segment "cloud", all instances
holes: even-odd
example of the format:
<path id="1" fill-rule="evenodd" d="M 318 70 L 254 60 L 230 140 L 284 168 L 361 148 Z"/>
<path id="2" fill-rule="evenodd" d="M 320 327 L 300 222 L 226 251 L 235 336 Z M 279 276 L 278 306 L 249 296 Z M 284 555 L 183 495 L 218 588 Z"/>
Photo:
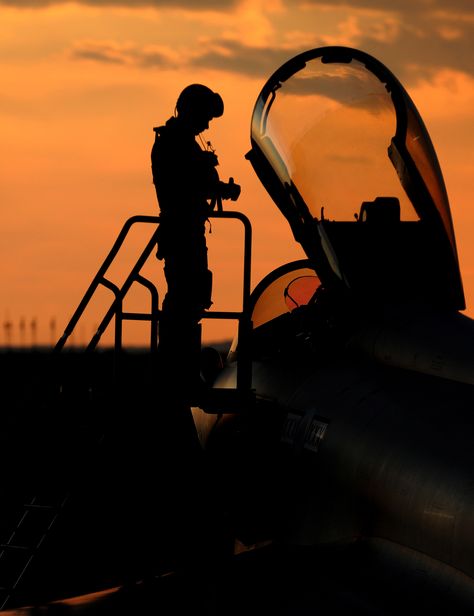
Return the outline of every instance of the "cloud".
<path id="1" fill-rule="evenodd" d="M 76 44 L 71 52 L 71 56 L 75 59 L 88 60 L 92 60 L 98 62 L 114 64 L 126 64 L 129 60 L 127 51 L 116 44 L 107 42 L 91 41 L 87 41 Z"/>
<path id="2" fill-rule="evenodd" d="M 326 44 L 348 44 L 368 52 L 387 64 L 400 78 L 416 81 L 420 78 L 430 78 L 434 72 L 443 69 L 457 70 L 470 75 L 474 75 L 474 66 L 472 60 L 474 33 L 474 8 L 471 0 L 450 0 L 448 8 L 445 0 L 396 0 L 329 0 L 288 0 L 295 10 L 305 8 L 310 21 L 311 11 L 348 8 L 348 19 L 340 24 L 340 39 L 346 39 L 342 43 L 334 36 L 330 43 L 326 37 Z"/>
<path id="3" fill-rule="evenodd" d="M 178 63 L 172 51 L 162 46 L 158 46 L 152 45 L 140 47 L 132 44 L 122 44 L 111 41 L 82 41 L 76 43 L 70 52 L 70 57 L 75 60 L 89 60 L 101 63 L 110 64 L 139 66 L 147 68 L 156 68 L 171 69 L 176 67 Z"/>
<path id="4" fill-rule="evenodd" d="M 396 40 L 388 42 L 362 36 L 356 46 L 380 60 L 402 80 L 407 80 L 412 83 L 422 78 L 430 78 L 441 69 L 449 69 L 466 73 L 474 76 L 474 66 L 472 62 L 472 40 L 474 40 L 474 27 L 471 26 L 471 33 L 459 39 L 451 39 L 433 35 L 417 36 L 406 30 L 402 30 Z M 251 76 L 269 76 L 286 61 L 301 52 L 306 51 L 308 47 L 279 48 L 271 47 L 266 48 L 245 46 L 235 41 L 219 41 L 215 48 L 205 51 L 191 61 L 194 66 L 234 72 Z"/>
<path id="5" fill-rule="evenodd" d="M 430 0 L 423 2 L 412 0 L 399 0 L 395 3 L 391 0 L 286 0 L 287 6 L 312 7 L 346 7 L 350 9 L 363 9 L 410 13 L 421 13 L 441 11 L 446 11 L 446 0 Z M 127 7 L 132 8 L 155 7 L 184 8 L 198 11 L 212 9 L 218 10 L 231 8 L 240 4 L 241 0 L 195 0 L 75 0 L 79 4 L 97 7 Z M 39 8 L 66 3 L 68 0 L 0 0 L 0 5 L 22 8 Z M 472 0 L 449 0 L 449 12 L 459 11 L 468 13 L 472 13 Z"/>
<path id="6" fill-rule="evenodd" d="M 191 0 L 107 0 L 83 0 L 84 4 L 136 7 L 140 6 L 187 7 L 194 10 L 212 7 L 222 10 L 239 5 L 242 10 L 231 15 L 233 22 L 220 30 L 223 34 L 200 39 L 197 45 L 192 40 L 180 45 L 179 54 L 172 48 L 122 45 L 118 43 L 83 42 L 72 50 L 72 58 L 112 64 L 132 65 L 147 68 L 173 69 L 190 67 L 223 71 L 258 78 L 267 78 L 283 63 L 298 53 L 316 47 L 331 44 L 349 45 L 363 50 L 379 59 L 407 85 L 412 85 L 423 79 L 431 79 L 437 71 L 447 69 L 474 75 L 472 57 L 474 34 L 474 13 L 471 0 L 452 0 L 447 13 L 445 0 L 428 0 L 424 2 L 409 0 L 331 0 L 288 0 L 281 4 L 273 22 L 268 11 L 258 12 L 258 17 L 268 21 L 266 33 L 259 41 L 242 35 L 242 22 L 246 27 L 245 31 L 254 32 L 249 24 L 259 23 L 248 2 L 209 0 L 197 3 Z M 327 30 L 313 27 L 324 11 L 328 13 L 330 6 L 332 10 L 339 9 L 337 26 L 331 35 Z M 48 0 L 0 0 L 17 6 L 29 4 L 46 5 Z M 283 15 L 294 20 L 284 29 Z M 195 19 L 198 13 L 189 11 L 189 18 Z"/>
<path id="7" fill-rule="evenodd" d="M 393 0 L 293 0 L 289 0 L 292 5 L 320 7 L 326 5 L 332 7 L 340 6 L 352 9 L 365 9 L 409 13 L 422 13 L 446 10 L 446 0 L 428 0 L 422 1 L 418 0 L 398 0 L 394 3 Z M 450 12 L 457 10 L 465 12 L 472 13 L 472 0 L 450 0 L 449 7 Z"/>
<path id="8" fill-rule="evenodd" d="M 182 50 L 178 55 L 174 50 L 160 46 L 133 46 L 110 42 L 85 41 L 76 44 L 69 55 L 76 60 L 88 60 L 110 64 L 132 65 L 151 69 L 155 68 L 170 69 L 190 67 L 223 71 L 258 78 L 267 78 L 284 63 L 296 55 L 313 47 L 324 46 L 325 42 L 318 39 L 311 45 L 259 46 L 250 46 L 234 40 L 214 39 L 201 44 L 198 54 L 189 50 L 187 54 Z M 402 81 L 412 84 L 422 79 L 429 79 L 441 69 L 450 69 L 474 76 L 474 67 L 472 63 L 472 40 L 474 40 L 474 24 L 468 37 L 454 38 L 431 35 L 420 35 L 402 28 L 395 40 L 384 41 L 378 38 L 361 36 L 355 45 L 380 60 Z"/>
<path id="9" fill-rule="evenodd" d="M 97 7 L 111 7 L 140 8 L 176 8 L 191 9 L 196 11 L 213 9 L 218 10 L 228 9 L 234 7 L 241 0 L 200 0 L 198 3 L 193 0 L 75 0 L 79 4 Z M 54 5 L 65 4 L 68 0 L 0 0 L 0 5 L 18 8 L 44 8 Z"/>
<path id="10" fill-rule="evenodd" d="M 297 54 L 307 50 L 307 47 L 257 47 L 247 46 L 237 41 L 225 40 L 218 40 L 211 43 L 209 49 L 191 59 L 191 64 L 196 67 L 208 68 L 244 74 L 248 76 L 262 77 L 269 76 L 285 62 Z"/>
<path id="11" fill-rule="evenodd" d="M 379 0 L 336 0 L 336 4 L 360 8 L 387 9 L 387 14 L 376 16 L 364 15 L 364 20 L 356 13 L 339 24 L 339 35 L 330 37 L 326 35 L 315 37 L 312 46 L 302 39 L 300 44 L 295 40 L 293 46 L 280 44 L 276 46 L 253 47 L 234 40 L 222 40 L 210 41 L 206 49 L 192 60 L 194 65 L 256 76 L 268 76 L 285 61 L 300 52 L 314 47 L 335 44 L 349 45 L 363 50 L 379 59 L 401 79 L 413 83 L 421 79 L 430 79 L 438 70 L 447 69 L 474 75 L 474 65 L 472 60 L 474 33 L 474 13 L 471 0 L 453 0 L 449 13 L 445 13 L 442 0 L 433 0 L 428 4 L 406 0 L 396 3 Z M 405 16 L 394 17 L 392 9 L 394 3 Z M 307 15 L 308 23 L 312 23 L 313 16 Z M 320 2 L 307 3 L 315 6 L 320 7 Z M 465 12 L 464 18 L 460 20 L 460 12 Z M 412 18 L 406 19 L 408 12 Z"/>
<path id="12" fill-rule="evenodd" d="M 472 60 L 474 33 L 474 23 L 464 25 L 462 36 L 450 37 L 443 31 L 428 27 L 421 31 L 413 31 L 410 27 L 402 26 L 396 38 L 392 41 L 383 41 L 363 36 L 358 40 L 358 46 L 372 54 L 383 62 L 401 79 L 405 79 L 411 82 L 417 81 L 421 78 L 430 78 L 441 69 L 448 69 L 458 71 L 474 76 L 474 65 Z"/>
<path id="13" fill-rule="evenodd" d="M 69 53 L 70 57 L 75 60 L 89 60 L 109 64 L 117 64 L 139 66 L 146 68 L 174 69 L 188 66 L 218 70 L 258 77 L 267 77 L 282 64 L 298 53 L 307 50 L 307 46 L 277 48 L 273 47 L 252 47 L 236 41 L 216 39 L 200 45 L 201 51 L 197 53 L 177 53 L 170 49 L 163 46 L 147 46 L 141 47 L 129 44 L 122 44 L 111 41 L 83 41 L 76 43 Z"/>

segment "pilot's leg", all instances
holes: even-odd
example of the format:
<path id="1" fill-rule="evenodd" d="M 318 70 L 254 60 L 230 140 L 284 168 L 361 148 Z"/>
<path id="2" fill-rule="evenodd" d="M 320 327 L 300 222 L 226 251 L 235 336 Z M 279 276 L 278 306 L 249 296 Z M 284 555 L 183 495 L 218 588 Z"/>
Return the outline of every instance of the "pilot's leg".
<path id="1" fill-rule="evenodd" d="M 165 274 L 168 286 L 168 291 L 163 302 L 159 333 L 160 337 L 159 345 L 160 367 L 166 388 L 171 388 L 177 395 L 186 394 L 199 384 L 200 367 L 201 328 L 199 321 L 202 311 L 202 307 L 199 301 L 199 290 L 196 286 L 198 279 L 195 265 L 192 259 L 184 259 L 180 255 L 176 257 L 167 257 L 165 267 Z"/>

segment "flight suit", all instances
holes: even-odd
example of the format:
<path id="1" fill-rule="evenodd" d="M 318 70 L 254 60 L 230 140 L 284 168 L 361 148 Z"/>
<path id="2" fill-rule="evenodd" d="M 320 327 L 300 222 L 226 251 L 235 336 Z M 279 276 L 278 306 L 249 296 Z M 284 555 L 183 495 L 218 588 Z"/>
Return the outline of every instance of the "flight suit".
<path id="1" fill-rule="evenodd" d="M 217 158 L 212 152 L 202 150 L 191 131 L 185 130 L 176 117 L 172 117 L 162 126 L 154 129 L 156 135 L 151 155 L 153 177 L 160 210 L 160 224 L 158 232 L 158 248 L 157 257 L 165 262 L 164 270 L 168 288 L 163 302 L 160 323 L 160 355 L 165 363 L 169 378 L 176 379 L 180 374 L 180 382 L 199 379 L 200 326 L 199 322 L 205 309 L 211 306 L 212 275 L 208 268 L 207 249 L 205 234 L 205 223 L 211 209 L 210 203 L 217 193 L 219 180 L 216 170 Z"/>

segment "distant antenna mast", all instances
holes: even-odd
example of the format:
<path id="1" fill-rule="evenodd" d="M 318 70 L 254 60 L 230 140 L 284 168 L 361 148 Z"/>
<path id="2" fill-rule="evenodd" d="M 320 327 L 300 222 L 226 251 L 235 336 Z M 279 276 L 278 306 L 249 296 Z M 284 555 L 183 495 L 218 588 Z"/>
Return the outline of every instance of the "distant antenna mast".
<path id="1" fill-rule="evenodd" d="M 54 346 L 56 342 L 56 321 L 55 317 L 52 317 L 50 321 L 49 327 L 50 331 L 50 340 L 51 346 Z"/>
<path id="2" fill-rule="evenodd" d="M 30 324 L 31 336 L 31 346 L 34 347 L 37 345 L 37 320 L 34 316 Z"/>
<path id="3" fill-rule="evenodd" d="M 21 317 L 19 323 L 20 344 L 21 348 L 25 346 L 25 338 L 26 326 L 26 322 L 24 317 Z"/>
<path id="4" fill-rule="evenodd" d="M 8 317 L 7 317 L 3 324 L 4 328 L 5 336 L 5 344 L 8 348 L 9 347 L 11 346 L 12 338 L 12 332 L 13 324 Z"/>

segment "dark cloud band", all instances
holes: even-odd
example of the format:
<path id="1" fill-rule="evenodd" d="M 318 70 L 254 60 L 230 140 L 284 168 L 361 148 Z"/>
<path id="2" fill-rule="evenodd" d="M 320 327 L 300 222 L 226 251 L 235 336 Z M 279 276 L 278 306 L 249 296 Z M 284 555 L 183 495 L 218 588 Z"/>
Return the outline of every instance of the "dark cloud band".
<path id="1" fill-rule="evenodd" d="M 316 7 L 329 6 L 333 8 L 337 6 L 352 9 L 368 9 L 395 12 L 412 13 L 421 13 L 450 10 L 450 12 L 457 11 L 472 13 L 473 7 L 472 0 L 450 0 L 448 4 L 445 0 L 430 0 L 430 2 L 418 2 L 415 0 L 398 0 L 395 2 L 392 0 L 288 0 L 289 3 L 295 6 L 300 5 L 312 6 Z"/>
<path id="2" fill-rule="evenodd" d="M 95 42 L 86 42 L 75 46 L 71 53 L 72 58 L 78 60 L 88 60 L 111 64 L 126 64 L 150 68 L 173 69 L 190 66 L 195 68 L 217 70 L 264 79 L 268 77 L 285 62 L 296 55 L 309 48 L 300 46 L 280 48 L 272 47 L 251 47 L 237 41 L 217 40 L 209 43 L 207 48 L 202 49 L 201 53 L 179 63 L 160 51 L 145 49 L 115 46 L 108 43 Z M 384 42 L 363 37 L 358 43 L 357 47 L 373 55 L 380 60 L 403 81 L 409 83 L 424 77 L 429 79 L 434 72 L 442 68 L 460 71 L 474 76 L 474 67 L 471 60 L 474 25 L 459 40 L 446 40 L 433 36 L 425 36 L 421 45 L 419 38 L 407 31 L 402 31 L 396 41 Z M 400 55 L 400 48 L 405 51 Z"/>
<path id="3" fill-rule="evenodd" d="M 426 34 L 422 39 L 407 30 L 402 30 L 396 40 L 391 42 L 384 42 L 368 38 L 361 38 L 356 46 L 379 59 L 402 80 L 414 81 L 421 77 L 430 78 L 435 71 L 442 69 L 457 70 L 474 76 L 474 66 L 472 62 L 472 40 L 474 40 L 474 23 L 463 30 L 463 36 L 455 40 L 444 39 L 431 32 Z M 290 49 L 262 48 L 249 47 L 240 43 L 220 40 L 216 48 L 220 51 L 208 50 L 192 60 L 194 66 L 240 73 L 250 76 L 268 77 L 286 61 L 295 55 L 308 49 L 296 47 Z M 403 55 L 399 52 L 403 48 Z"/>
<path id="4" fill-rule="evenodd" d="M 76 60 L 89 60 L 106 64 L 129 65 L 136 65 L 148 68 L 175 68 L 174 63 L 170 61 L 169 57 L 162 53 L 153 49 L 143 49 L 136 47 L 115 45 L 107 42 L 94 42 L 90 41 L 76 44 L 72 50 L 70 56 Z"/>
<path id="5" fill-rule="evenodd" d="M 361 30 L 357 35 L 352 37 L 353 45 L 378 58 L 403 81 L 409 83 L 422 78 L 429 78 L 440 69 L 457 70 L 474 76 L 472 57 L 474 34 L 474 13 L 471 0 L 451 0 L 449 8 L 453 16 L 464 12 L 468 19 L 446 18 L 446 0 L 432 0 L 426 3 L 409 0 L 400 0 L 395 3 L 391 0 L 286 0 L 286 8 L 295 8 L 304 3 L 306 7 L 312 4 L 316 8 L 322 6 L 345 6 L 349 9 L 370 9 L 403 13 L 396 20 L 396 27 L 392 35 L 383 40 L 379 33 Z M 307 45 L 252 47 L 238 40 L 216 39 L 201 43 L 197 53 L 190 49 L 178 60 L 175 54 L 163 54 L 161 50 L 134 48 L 91 42 L 75 47 L 71 57 L 113 64 L 124 64 L 165 69 L 184 67 L 204 68 L 229 72 L 264 79 L 291 57 L 308 49 Z M 95 1 L 83 0 L 83 3 L 106 6 L 139 6 L 186 7 L 193 10 L 214 7 L 222 10 L 238 4 L 237 0 L 208 0 L 197 3 L 192 0 L 103 0 Z M 0 3 L 21 6 L 28 4 L 45 5 L 47 0 L 0 1 Z M 323 38 L 315 40 L 313 46 L 324 45 Z"/>
<path id="6" fill-rule="evenodd" d="M 432 0 L 428 3 L 421 3 L 411 0 L 399 0 L 395 3 L 391 0 L 286 0 L 287 6 L 310 5 L 317 7 L 328 6 L 332 7 L 339 6 L 344 6 L 350 9 L 369 9 L 396 12 L 412 12 L 441 11 L 446 10 L 446 0 Z M 143 7 L 166 7 L 185 8 L 193 10 L 214 9 L 227 9 L 237 5 L 240 0 L 201 0 L 197 2 L 193 0 L 76 0 L 80 4 L 95 6 L 142 8 Z M 22 8 L 39 8 L 64 3 L 68 0 L 0 0 L 0 5 Z M 472 13 L 472 0 L 449 0 L 449 11 L 459 11 Z"/>
<path id="7" fill-rule="evenodd" d="M 216 10 L 226 10 L 237 5 L 239 0 L 201 0 L 198 2 L 191 0 L 76 0 L 79 4 L 97 7 L 103 7 L 152 8 L 182 8 L 196 11 L 213 9 Z M 0 0 L 0 5 L 18 8 L 45 8 L 54 5 L 64 4 L 68 0 Z"/>

